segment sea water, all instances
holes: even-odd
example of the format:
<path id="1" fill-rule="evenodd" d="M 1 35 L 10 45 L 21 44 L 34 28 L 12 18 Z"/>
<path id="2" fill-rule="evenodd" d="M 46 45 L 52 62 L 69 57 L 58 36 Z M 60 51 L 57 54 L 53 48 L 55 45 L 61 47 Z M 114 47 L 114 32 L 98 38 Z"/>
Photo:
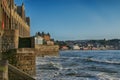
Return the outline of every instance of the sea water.
<path id="1" fill-rule="evenodd" d="M 120 80 L 120 51 L 118 50 L 106 50 L 92 51 L 94 50 L 88 51 L 83 51 L 77 50 L 79 51 L 74 50 L 76 51 L 60 51 L 59 54 L 60 54 L 59 56 L 49 57 L 37 57 L 36 62 L 36 68 L 37 80 Z"/>

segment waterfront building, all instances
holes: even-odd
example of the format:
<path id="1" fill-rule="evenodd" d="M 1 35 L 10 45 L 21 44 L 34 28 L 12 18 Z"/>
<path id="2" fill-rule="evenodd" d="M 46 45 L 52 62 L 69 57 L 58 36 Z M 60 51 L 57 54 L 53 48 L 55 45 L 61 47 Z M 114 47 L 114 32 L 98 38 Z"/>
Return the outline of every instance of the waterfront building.
<path id="1" fill-rule="evenodd" d="M 80 50 L 80 46 L 79 48 L 78 44 L 74 45 L 73 46 L 73 50 Z"/>
<path id="2" fill-rule="evenodd" d="M 39 36 L 35 36 L 34 40 L 35 38 L 35 44 L 38 44 L 43 45 L 43 38 L 42 37 L 38 35 Z"/>
<path id="3" fill-rule="evenodd" d="M 45 34 L 47 33 L 41 32 L 37 32 L 35 36 L 40 36 L 46 41 L 50 41 L 51 39 L 51 37 L 49 33 Z"/>
<path id="4" fill-rule="evenodd" d="M 19 45 L 19 38 L 30 37 L 30 18 L 28 17 L 26 17 L 25 12 L 24 4 L 21 5 L 23 6 L 18 6 L 14 4 L 14 0 L 0 0 L 0 25 L 1 23 L 0 28 L 3 28 L 4 29 L 4 33 L 2 38 L 3 40 L 2 44 L 3 43 L 2 47 L 3 51 L 5 51 L 11 49 L 17 49 Z"/>
<path id="5" fill-rule="evenodd" d="M 45 41 L 50 41 L 50 35 L 48 34 L 44 34 L 43 38 L 44 38 Z"/>
<path id="6" fill-rule="evenodd" d="M 67 50 L 70 49 L 66 46 L 63 46 L 62 45 L 61 50 Z"/>
<path id="7" fill-rule="evenodd" d="M 45 34 L 47 33 L 41 32 L 43 33 L 37 32 L 35 35 L 35 44 L 39 44 L 48 45 L 54 45 L 54 39 L 51 39 L 51 37 L 49 33 Z"/>
<path id="8" fill-rule="evenodd" d="M 47 45 L 54 45 L 54 42 L 52 41 L 47 41 Z"/>

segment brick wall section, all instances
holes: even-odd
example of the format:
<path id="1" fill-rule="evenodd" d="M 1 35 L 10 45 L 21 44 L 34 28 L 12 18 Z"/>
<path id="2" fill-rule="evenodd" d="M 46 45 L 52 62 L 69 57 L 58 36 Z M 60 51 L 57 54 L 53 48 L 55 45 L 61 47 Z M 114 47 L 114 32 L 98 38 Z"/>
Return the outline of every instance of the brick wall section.
<path id="1" fill-rule="evenodd" d="M 35 72 L 36 68 L 35 70 L 36 64 L 35 65 L 36 55 L 34 49 L 30 48 L 20 48 L 18 49 L 17 50 L 17 56 L 16 54 L 17 59 L 17 63 L 16 67 L 17 67 L 21 70 L 29 74 L 30 75 L 35 75 Z"/>
<path id="2" fill-rule="evenodd" d="M 8 80 L 8 61 L 0 60 L 0 80 Z"/>

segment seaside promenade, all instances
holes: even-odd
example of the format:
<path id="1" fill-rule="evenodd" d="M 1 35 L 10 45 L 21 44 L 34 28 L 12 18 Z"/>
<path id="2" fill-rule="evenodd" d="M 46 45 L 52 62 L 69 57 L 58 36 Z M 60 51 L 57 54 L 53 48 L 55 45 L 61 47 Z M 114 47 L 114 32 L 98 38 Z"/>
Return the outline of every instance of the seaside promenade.
<path id="1" fill-rule="evenodd" d="M 56 52 L 56 55 L 58 55 L 59 47 L 58 45 L 53 45 L 53 43 L 54 42 L 50 41 L 50 37 L 45 35 L 43 38 L 44 38 L 48 41 L 49 45 L 42 45 L 36 46 L 35 41 L 35 37 L 31 37 L 30 34 L 30 18 L 25 16 L 25 7 L 23 3 L 21 6 L 18 6 L 14 4 L 14 0 L 0 0 L 0 20 L 0 80 L 35 80 L 34 78 L 36 74 L 36 57 L 39 56 L 44 56 L 49 55 L 53 52 Z"/>

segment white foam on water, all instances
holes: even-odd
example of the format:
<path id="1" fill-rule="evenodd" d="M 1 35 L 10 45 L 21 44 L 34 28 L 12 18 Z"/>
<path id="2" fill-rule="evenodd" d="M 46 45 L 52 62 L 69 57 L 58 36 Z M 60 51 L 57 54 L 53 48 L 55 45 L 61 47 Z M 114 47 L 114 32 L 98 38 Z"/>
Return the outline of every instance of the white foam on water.
<path id="1" fill-rule="evenodd" d="M 119 61 L 115 61 L 105 60 L 101 60 L 90 58 L 85 58 L 85 60 L 93 61 L 98 62 L 111 64 L 120 64 L 120 62 Z"/>
<path id="2" fill-rule="evenodd" d="M 100 80 L 120 80 L 120 78 L 118 78 L 108 75 L 107 74 L 102 72 L 102 73 L 97 74 L 97 76 L 99 79 Z"/>
<path id="3" fill-rule="evenodd" d="M 68 54 L 67 52 L 68 57 L 67 58 L 64 51 L 64 54 L 60 56 L 62 57 L 51 57 L 47 56 L 43 58 L 40 58 L 40 57 L 36 59 L 36 64 L 39 65 L 38 67 L 37 74 L 37 80 L 120 80 L 119 73 L 120 75 L 120 67 L 119 69 L 120 63 L 120 61 L 117 57 L 117 59 L 113 57 L 111 58 L 106 57 L 108 56 L 103 56 L 105 55 L 98 53 L 100 54 L 96 56 L 96 54 L 91 56 L 94 56 L 92 57 L 88 57 L 92 55 L 90 54 L 83 54 L 79 56 L 76 55 L 75 51 L 73 51 L 73 54 L 71 54 L 71 50 L 70 52 L 70 56 L 69 54 L 68 56 L 69 52 L 68 50 Z M 52 69 L 50 70 L 40 69 L 39 70 L 39 66 L 44 65 L 48 65 L 46 64 L 52 64 L 54 68 L 55 67 L 60 68 L 57 70 Z M 111 69 L 112 69 L 118 72 L 113 73 L 108 71 L 105 72 L 104 70 L 101 71 L 100 72 L 99 68 L 102 69 L 102 68 L 105 69 L 104 68 L 111 71 Z M 97 67 L 98 70 L 89 70 L 93 67 L 94 69 L 94 66 Z M 87 77 L 87 75 L 90 75 L 89 74 L 94 77 Z M 107 53 L 103 53 L 108 55 L 110 54 Z M 74 53 L 75 57 L 73 56 L 72 56 Z M 87 70 L 87 67 L 90 67 L 90 69 L 88 68 Z M 74 65 L 74 64 L 78 64 L 79 65 Z M 85 63 L 84 61 L 85 59 Z M 73 76 L 72 74 L 73 72 Z M 94 63 L 91 63 L 92 62 Z M 67 74 L 69 75 L 66 75 Z M 76 76 L 77 75 L 79 76 Z"/>

